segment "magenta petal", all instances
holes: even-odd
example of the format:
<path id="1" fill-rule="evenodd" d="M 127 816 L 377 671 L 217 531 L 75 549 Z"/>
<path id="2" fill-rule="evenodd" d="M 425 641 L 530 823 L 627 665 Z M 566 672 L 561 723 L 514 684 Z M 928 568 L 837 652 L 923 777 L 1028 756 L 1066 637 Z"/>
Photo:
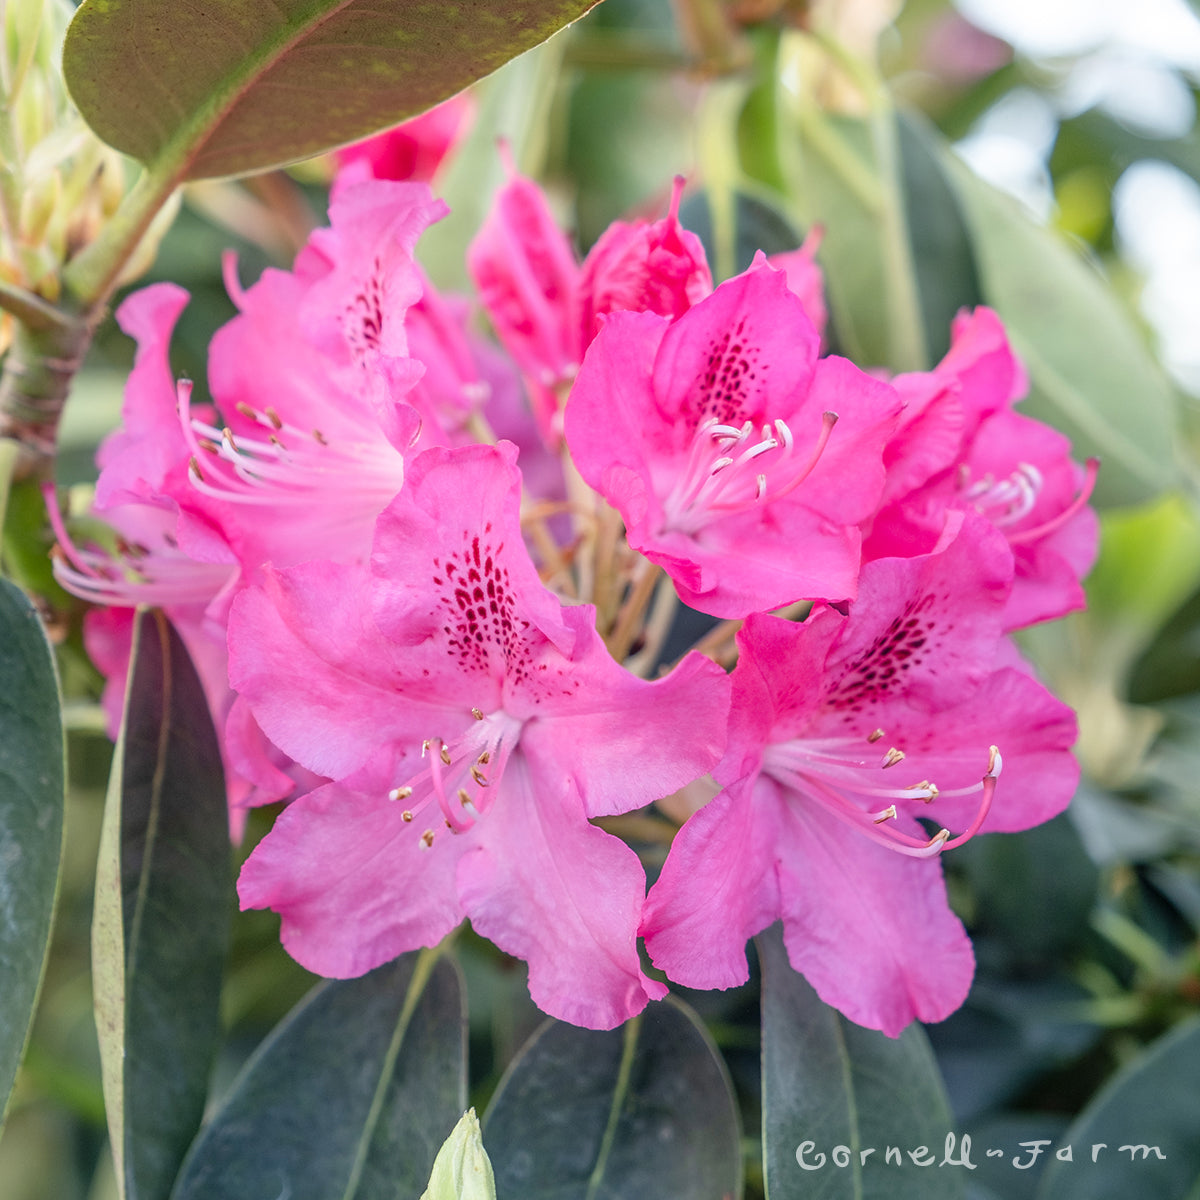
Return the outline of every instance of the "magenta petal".
<path id="1" fill-rule="evenodd" d="M 574 789 L 538 775 L 516 754 L 505 771 L 502 796 L 478 827 L 478 847 L 464 857 L 458 873 L 460 897 L 474 928 L 505 951 L 529 962 L 529 993 L 540 1008 L 551 1015 L 588 1028 L 611 1029 L 642 1010 L 648 1000 L 662 998 L 667 989 L 641 972 L 635 936 L 645 889 L 645 876 L 635 853 L 622 842 L 588 823 Z"/>
<path id="2" fill-rule="evenodd" d="M 798 297 L 788 290 L 786 276 L 763 265 L 725 282 L 666 330 L 654 367 L 653 386 L 661 420 L 682 425 L 680 441 L 687 442 L 694 427 L 707 416 L 738 424 L 748 419 L 755 424 L 795 409 L 794 395 L 806 393 L 817 358 L 820 340 Z"/>
<path id="3" fill-rule="evenodd" d="M 849 839 L 843 826 L 813 806 L 793 804 L 787 807 L 786 829 L 777 854 L 785 942 L 792 965 L 808 979 L 822 999 L 857 1023 L 895 1037 L 913 1020 L 940 1021 L 960 1006 L 968 993 L 974 972 L 973 950 L 959 920 L 949 911 L 940 865 L 936 860 L 910 858 L 860 838 Z"/>
<path id="4" fill-rule="evenodd" d="M 377 790 L 365 791 L 366 779 L 357 780 L 358 787 L 332 783 L 298 799 L 285 809 L 244 865 L 237 885 L 242 908 L 272 908 L 282 916 L 282 944 L 303 967 L 333 979 L 356 977 L 408 950 L 435 945 L 461 921 L 463 914 L 456 895 L 455 874 L 466 845 L 465 839 L 446 836 L 427 849 L 421 844 L 422 827 L 402 820 L 402 805 L 387 799 L 387 780 L 376 778 Z"/>
<path id="5" fill-rule="evenodd" d="M 749 778 L 730 786 L 693 815 L 677 834 L 661 874 L 647 898 L 640 929 L 653 962 L 674 981 L 693 988 L 728 988 L 744 982 L 749 976 L 744 944 L 779 917 L 780 900 L 775 859 L 783 813 L 776 785 L 771 780 Z"/>

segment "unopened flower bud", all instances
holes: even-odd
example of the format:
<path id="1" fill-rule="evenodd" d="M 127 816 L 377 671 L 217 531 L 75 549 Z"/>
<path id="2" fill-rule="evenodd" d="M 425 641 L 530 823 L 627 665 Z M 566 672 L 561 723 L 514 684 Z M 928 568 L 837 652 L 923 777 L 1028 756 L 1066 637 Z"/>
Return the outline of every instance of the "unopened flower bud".
<path id="1" fill-rule="evenodd" d="M 492 1167 L 483 1146 L 480 1125 L 473 1107 L 465 1113 L 437 1154 L 428 1186 L 420 1200 L 496 1200 L 496 1191 Z"/>

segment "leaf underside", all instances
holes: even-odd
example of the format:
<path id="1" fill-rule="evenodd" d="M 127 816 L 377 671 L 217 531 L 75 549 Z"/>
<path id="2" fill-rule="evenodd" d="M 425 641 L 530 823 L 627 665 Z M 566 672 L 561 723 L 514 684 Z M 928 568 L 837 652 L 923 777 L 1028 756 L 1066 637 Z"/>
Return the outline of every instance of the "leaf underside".
<path id="1" fill-rule="evenodd" d="M 64 50 L 64 72 L 73 98 L 84 118 L 104 141 L 146 164 L 165 164 L 183 180 L 249 173 L 303 159 L 386 128 L 450 96 L 585 13 L 596 0 L 344 0 L 224 0 L 220 3 L 167 0 L 84 0 L 69 29 Z"/>

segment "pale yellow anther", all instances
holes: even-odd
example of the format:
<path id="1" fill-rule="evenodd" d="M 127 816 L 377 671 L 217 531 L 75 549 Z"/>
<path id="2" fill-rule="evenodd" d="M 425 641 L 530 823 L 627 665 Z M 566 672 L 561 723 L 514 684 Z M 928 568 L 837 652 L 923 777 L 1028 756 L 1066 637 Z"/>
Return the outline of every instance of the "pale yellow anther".
<path id="1" fill-rule="evenodd" d="M 891 747 L 887 752 L 882 763 L 882 768 L 886 769 L 895 765 L 904 760 L 905 756 L 903 751 L 895 747 Z"/>
<path id="2" fill-rule="evenodd" d="M 488 786 L 488 780 L 478 766 L 472 764 L 470 771 L 472 777 L 477 784 L 482 787 Z"/>
<path id="3" fill-rule="evenodd" d="M 433 830 L 427 829 L 422 833 L 420 841 L 423 847 L 428 848 L 432 847 L 435 835 Z"/>
<path id="4" fill-rule="evenodd" d="M 877 728 L 867 736 L 867 741 L 872 744 L 873 744 L 882 739 L 885 735 L 884 729 Z"/>
<path id="5" fill-rule="evenodd" d="M 874 824 L 882 824 L 883 822 L 897 818 L 897 810 L 895 805 L 893 804 L 873 818 Z"/>
<path id="6" fill-rule="evenodd" d="M 452 760 L 447 747 L 443 743 L 438 750 L 442 761 L 447 766 L 451 765 Z"/>
<path id="7" fill-rule="evenodd" d="M 389 791 L 388 796 L 390 800 L 395 801 L 403 800 L 409 798 L 413 793 L 413 789 L 411 786 L 395 787 Z"/>
<path id="8" fill-rule="evenodd" d="M 410 823 L 413 819 L 414 815 L 411 810 L 404 810 L 402 813 L 402 820 L 407 823 Z"/>
<path id="9" fill-rule="evenodd" d="M 472 707 L 471 712 L 472 715 L 475 720 L 480 721 L 484 719 L 484 714 L 478 707 Z"/>

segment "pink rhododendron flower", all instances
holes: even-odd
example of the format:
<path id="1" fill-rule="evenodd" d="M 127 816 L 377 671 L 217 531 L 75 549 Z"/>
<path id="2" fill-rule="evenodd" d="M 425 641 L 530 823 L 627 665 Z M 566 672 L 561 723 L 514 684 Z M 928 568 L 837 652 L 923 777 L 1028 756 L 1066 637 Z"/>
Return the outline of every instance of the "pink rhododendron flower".
<path id="1" fill-rule="evenodd" d="M 424 185 L 371 181 L 345 190 L 330 208 L 331 228 L 316 231 L 291 272 L 270 269 L 244 292 L 230 276 L 230 289 L 241 313 L 215 334 L 210 351 L 209 377 L 222 419 L 214 424 L 183 414 L 191 454 L 193 486 L 223 505 L 225 531 L 249 580 L 264 562 L 286 565 L 312 558 L 360 558 L 368 553 L 374 520 L 402 485 L 405 455 L 421 427 L 421 415 L 406 402 L 424 369 L 409 353 L 405 314 L 422 300 L 422 280 L 412 255 L 419 234 L 445 211 Z"/>
<path id="2" fill-rule="evenodd" d="M 188 296 L 171 284 L 158 284 L 130 296 L 117 311 L 118 324 L 137 341 L 136 359 L 125 389 L 122 427 L 105 440 L 96 456 L 101 467 L 94 508 L 116 532 L 116 552 L 77 546 L 63 525 L 52 496 L 47 505 L 60 547 L 54 574 L 69 591 L 106 608 L 94 608 L 84 619 L 84 637 L 89 654 L 106 677 L 103 701 L 112 737 L 120 724 L 132 638 L 135 605 L 160 606 L 178 630 L 197 669 L 214 722 L 220 732 L 237 702 L 227 683 L 223 612 L 238 575 L 237 560 L 221 528 L 219 511 L 188 484 L 187 443 L 175 412 L 175 387 L 167 356 L 171 332 Z M 293 780 L 280 769 L 280 758 L 249 723 L 236 753 L 225 740 L 222 751 L 234 837 L 241 834 L 243 805 L 277 799 L 293 789 Z"/>
<path id="3" fill-rule="evenodd" d="M 1085 604 L 1081 581 L 1095 560 L 1099 524 L 1087 502 L 1096 475 L 1095 461 L 1082 468 L 1071 460 L 1069 440 L 1050 427 L 1013 411 L 1010 405 L 1024 396 L 1029 384 L 995 313 L 983 308 L 955 319 L 951 350 L 933 372 L 898 377 L 894 382 L 907 404 L 898 431 L 885 452 L 888 475 L 882 509 L 871 521 L 863 552 L 865 559 L 930 552 L 941 536 L 947 512 L 968 509 L 979 511 L 1005 534 L 1015 561 L 1015 581 L 1005 614 L 1009 630 L 1056 617 Z"/>
<path id="4" fill-rule="evenodd" d="M 467 134 L 474 116 L 475 104 L 469 93 L 463 92 L 393 128 L 335 151 L 334 157 L 340 169 L 334 183 L 334 194 L 349 185 L 367 178 L 398 181 L 431 181 L 443 163 Z"/>
<path id="5" fill-rule="evenodd" d="M 1073 713 L 1037 684 L 1000 633 L 1012 566 L 1001 536 L 976 514 L 956 515 L 953 541 L 932 555 L 867 563 L 848 617 L 819 605 L 802 625 L 763 615 L 751 615 L 739 635 L 728 750 L 714 774 L 725 789 L 683 826 L 647 902 L 642 928 L 651 957 L 673 980 L 694 988 L 728 987 L 746 980 L 745 940 L 782 917 L 789 958 L 823 998 L 855 1021 L 894 1036 L 912 1020 L 939 1021 L 963 1002 L 973 974 L 973 955 L 964 930 L 948 908 L 937 855 L 980 830 L 1024 830 L 1063 810 L 1079 774 L 1069 748 L 1076 734 Z M 932 838 L 917 822 L 918 815 L 944 825 Z"/>
<path id="6" fill-rule="evenodd" d="M 806 598 L 843 599 L 854 596 L 861 544 L 857 526 L 875 511 L 884 479 L 881 455 L 901 404 L 894 390 L 839 358 L 817 359 L 819 336 L 783 276 L 760 261 L 749 271 L 727 282 L 673 324 L 652 314 L 612 314 L 593 343 L 565 411 L 565 433 L 574 460 L 583 478 L 621 512 L 630 544 L 666 570 L 686 604 L 719 617 L 739 617 Z"/>
<path id="7" fill-rule="evenodd" d="M 678 210 L 684 185 L 683 177 L 675 177 L 668 215 L 659 221 L 613 222 L 596 242 L 583 262 L 579 284 L 582 349 L 586 351 L 607 314 L 619 311 L 652 312 L 674 320 L 712 292 L 713 284 L 703 247 L 697 235 L 679 225 Z"/>
<path id="8" fill-rule="evenodd" d="M 246 863 L 238 886 L 243 907 L 272 907 L 283 916 L 283 943 L 298 961 L 325 976 L 356 976 L 410 948 L 435 944 L 466 916 L 481 934 L 529 963 L 531 995 L 545 1011 L 578 1024 L 612 1028 L 665 990 L 641 973 L 635 944 L 645 878 L 634 851 L 587 820 L 641 806 L 711 769 L 723 746 L 728 700 L 727 676 L 707 659 L 691 655 L 667 677 L 652 683 L 635 678 L 611 660 L 595 629 L 591 605 L 564 607 L 543 587 L 524 546 L 519 523 L 520 483 L 513 446 L 427 450 L 410 465 L 404 488 L 379 521 L 369 570 L 320 562 L 268 574 L 265 587 L 246 589 L 235 603 L 230 625 L 231 677 L 268 735 L 303 764 L 337 781 L 292 803 Z"/>
<path id="9" fill-rule="evenodd" d="M 524 374 L 530 394 L 530 403 L 547 444 L 558 445 L 558 391 L 572 380 L 582 357 L 578 303 L 580 268 L 570 244 L 553 217 L 544 193 L 533 181 L 516 174 L 510 162 L 508 183 L 498 192 L 492 209 L 467 251 L 467 264 L 481 303 L 501 341 Z"/>
<path id="10" fill-rule="evenodd" d="M 510 162 L 510 181 L 498 194 L 494 208 L 468 251 L 468 264 L 483 304 L 501 340 L 523 371 L 531 396 L 531 403 L 547 444 L 555 448 L 559 442 L 561 396 L 571 383 L 604 315 L 617 311 L 649 311 L 673 320 L 712 291 L 712 281 L 701 242 L 678 223 L 678 208 L 684 180 L 676 178 L 667 217 L 657 221 L 613 222 L 580 265 L 566 236 L 556 224 L 544 194 L 533 181 L 516 174 Z"/>

